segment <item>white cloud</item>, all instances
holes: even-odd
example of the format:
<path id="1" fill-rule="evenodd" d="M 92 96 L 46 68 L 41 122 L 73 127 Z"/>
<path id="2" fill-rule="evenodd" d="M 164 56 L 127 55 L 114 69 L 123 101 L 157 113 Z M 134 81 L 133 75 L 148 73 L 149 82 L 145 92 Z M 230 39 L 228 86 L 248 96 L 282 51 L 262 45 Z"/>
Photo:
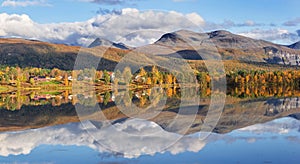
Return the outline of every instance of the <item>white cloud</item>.
<path id="1" fill-rule="evenodd" d="M 28 15 L 5 14 L 0 14 L 0 22 L 2 26 L 0 26 L 0 32 L 1 36 L 8 37 L 15 36 L 27 38 L 33 38 L 45 41 L 72 44 L 90 44 L 84 41 L 90 41 L 90 38 L 102 37 L 117 42 L 121 41 L 126 42 L 132 46 L 137 46 L 150 43 L 159 38 L 163 33 L 170 32 L 181 29 L 193 29 L 199 31 L 201 26 L 204 24 L 204 20 L 196 13 L 183 14 L 178 12 L 172 11 L 167 12 L 150 10 L 146 11 L 141 11 L 131 8 L 125 8 L 119 14 L 111 13 L 103 15 L 98 15 L 86 21 L 82 22 L 59 23 L 45 24 L 39 24 L 30 19 Z M 136 35 L 127 35 L 134 33 Z M 157 31 L 153 33 L 152 31 Z"/>
<path id="2" fill-rule="evenodd" d="M 217 134 L 213 133 L 204 141 L 199 139 L 200 132 L 195 133 L 190 135 L 182 136 L 178 134 L 166 131 L 154 122 L 140 119 L 129 119 L 122 122 L 115 123 L 114 126 L 107 126 L 106 122 L 97 123 L 103 128 L 98 129 L 94 126 L 95 122 L 72 123 L 68 124 L 29 130 L 13 132 L 0 132 L 0 155 L 3 156 L 28 154 L 37 147 L 41 145 L 60 145 L 67 146 L 72 145 L 89 147 L 100 153 L 120 153 L 126 158 L 136 158 L 142 155 L 169 152 L 174 155 L 188 151 L 193 152 L 200 152 L 208 142 L 209 143 L 221 140 L 231 145 L 233 142 L 240 141 L 245 141 L 252 143 L 259 140 L 272 139 L 272 136 L 277 136 L 280 134 L 287 136 L 298 133 L 298 131 L 300 124 L 299 120 L 287 117 L 271 121 L 266 123 L 254 125 L 239 129 L 232 133 L 224 134 Z M 170 146 L 166 149 L 162 149 L 171 141 L 178 138 L 182 138 Z M 286 138 L 292 140 L 299 141 L 299 137 L 295 138 Z M 265 133 L 269 133 L 269 135 L 264 136 Z M 239 135 L 244 133 L 248 135 Z M 250 131 L 251 135 L 248 134 Z"/>
<path id="3" fill-rule="evenodd" d="M 249 27 L 266 26 L 263 24 L 257 23 L 251 20 L 246 21 L 243 23 L 237 23 L 227 20 L 222 23 L 205 22 L 199 14 L 193 13 L 184 14 L 176 11 L 168 11 L 168 12 L 152 10 L 142 11 L 132 8 L 126 8 L 116 12 L 107 12 L 103 15 L 98 15 L 86 21 L 80 22 L 71 22 L 44 24 L 41 24 L 34 21 L 27 15 L 8 14 L 4 13 L 0 14 L 0 36 L 5 37 L 16 37 L 29 38 L 58 43 L 61 43 L 77 45 L 89 45 L 95 38 L 100 37 L 108 39 L 115 42 L 122 42 L 131 46 L 139 46 L 152 43 L 161 37 L 162 34 L 182 29 L 186 29 L 190 30 L 199 31 L 203 28 L 206 30 L 227 29 L 234 27 Z M 260 28 L 249 31 L 240 32 L 239 34 L 258 39 L 262 39 L 278 43 L 290 44 L 299 40 L 299 37 L 297 33 L 292 33 L 284 29 L 270 29 Z"/>
<path id="4" fill-rule="evenodd" d="M 286 117 L 288 118 L 283 118 L 271 121 L 266 123 L 254 125 L 239 129 L 238 131 L 250 132 L 258 134 L 268 133 L 281 134 L 287 134 L 291 131 L 296 131 L 299 129 L 300 125 L 300 121 L 292 118 L 290 118 Z"/>
<path id="5" fill-rule="evenodd" d="M 110 153 L 115 151 L 123 154 L 125 158 L 136 158 L 142 155 L 169 152 L 176 154 L 188 151 L 198 152 L 207 144 L 203 141 L 199 140 L 197 135 L 191 136 L 181 136 L 175 133 L 168 132 L 164 130 L 157 124 L 151 121 L 134 119 L 131 119 L 122 123 L 118 123 L 113 126 L 109 126 L 100 130 L 93 127 L 93 125 L 89 122 L 85 122 L 84 126 L 80 123 L 74 123 L 63 125 L 30 130 L 15 132 L 0 133 L 0 142 L 1 146 L 0 151 L 0 155 L 3 156 L 29 154 L 32 150 L 41 145 L 72 145 L 89 147 L 101 153 L 106 152 Z M 181 138 L 179 141 L 175 140 L 172 145 L 167 145 L 171 140 Z"/>
<path id="6" fill-rule="evenodd" d="M 49 4 L 44 0 L 4 0 L 1 5 L 3 7 L 20 7 L 35 6 L 52 6 Z"/>
<path id="7" fill-rule="evenodd" d="M 292 33 L 285 29 L 282 29 L 278 28 L 276 29 L 255 29 L 250 31 L 242 32 L 238 33 L 241 35 L 257 39 L 261 39 L 273 42 L 275 43 L 288 44 L 295 43 L 293 42 L 299 41 L 300 38 L 297 33 Z"/>

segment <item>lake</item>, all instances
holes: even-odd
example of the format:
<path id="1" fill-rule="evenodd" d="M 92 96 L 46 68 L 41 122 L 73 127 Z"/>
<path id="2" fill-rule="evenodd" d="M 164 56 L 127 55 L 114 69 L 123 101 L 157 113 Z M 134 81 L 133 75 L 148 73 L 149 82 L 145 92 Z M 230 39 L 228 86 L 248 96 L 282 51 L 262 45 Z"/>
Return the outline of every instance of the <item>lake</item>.
<path id="1" fill-rule="evenodd" d="M 131 90 L 120 90 L 102 93 L 93 91 L 77 92 L 64 91 L 48 92 L 33 92 L 5 93 L 0 95 L 0 145 L 0 163 L 124 163 L 258 163 L 298 163 L 300 152 L 300 120 L 300 100 L 299 91 L 291 89 L 273 88 L 262 89 L 232 88 L 227 89 L 226 94 L 191 87 L 184 91 L 177 88 L 163 88 Z M 200 99 L 192 99 L 198 94 Z"/>

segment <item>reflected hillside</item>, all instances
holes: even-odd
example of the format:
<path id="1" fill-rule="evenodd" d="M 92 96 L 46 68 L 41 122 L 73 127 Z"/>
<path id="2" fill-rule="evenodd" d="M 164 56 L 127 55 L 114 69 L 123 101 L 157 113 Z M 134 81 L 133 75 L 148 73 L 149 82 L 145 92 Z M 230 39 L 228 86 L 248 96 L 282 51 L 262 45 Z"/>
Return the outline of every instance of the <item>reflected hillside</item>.
<path id="1" fill-rule="evenodd" d="M 154 113 L 149 119 L 168 131 L 181 134 L 190 134 L 200 131 L 208 112 L 211 101 L 210 97 L 213 92 L 208 88 L 202 89 L 192 88 L 188 88 L 183 92 L 178 88 L 174 87 L 172 88 L 142 89 L 130 90 L 115 90 L 111 92 L 97 92 L 93 91 L 87 92 L 79 92 L 73 93 L 68 90 L 62 91 L 20 92 L 0 95 L 1 117 L 0 122 L 1 126 L 0 130 L 5 131 L 18 130 L 48 126 L 73 122 L 79 122 L 75 106 L 87 109 L 80 117 L 84 120 L 91 120 L 97 122 L 107 120 L 115 121 L 127 119 L 129 115 L 133 114 L 137 116 Z M 220 118 L 214 130 L 217 133 L 227 133 L 233 130 L 283 117 L 300 113 L 300 91 L 292 87 L 282 88 L 278 85 L 271 88 L 266 88 L 262 87 L 242 87 L 228 88 L 225 107 Z M 196 115 L 188 109 L 192 106 L 190 105 L 184 105 L 180 111 L 179 108 L 182 100 L 188 100 L 196 94 L 200 95 L 200 101 L 198 105 Z M 131 111 L 122 111 L 116 104 L 120 103 Z M 190 128 L 186 131 L 180 128 L 191 122 Z M 162 100 L 167 102 L 161 106 Z M 173 122 L 176 117 L 176 124 Z M 134 105 L 139 110 L 135 110 Z"/>
<path id="2" fill-rule="evenodd" d="M 231 145 L 237 142 L 245 141 L 253 143 L 259 141 L 264 141 L 268 139 L 261 136 L 260 134 L 267 134 L 274 136 L 281 134 L 283 140 L 293 139 L 293 142 L 299 142 L 299 137 L 290 138 L 292 135 L 299 133 L 300 121 L 289 117 L 285 118 L 277 119 L 263 124 L 259 124 L 239 129 L 234 132 L 227 134 L 220 134 L 212 133 L 207 139 L 202 141 L 198 138 L 201 133 L 195 133 L 190 135 L 182 136 L 180 140 L 164 150 L 158 149 L 165 146 L 166 140 L 171 140 L 179 135 L 163 130 L 160 126 L 154 122 L 144 120 L 130 119 L 123 122 L 116 123 L 112 126 L 124 130 L 117 135 L 111 135 L 116 133 L 112 128 L 107 128 L 100 130 L 86 132 L 86 130 L 92 126 L 91 122 L 84 122 L 85 127 L 79 123 L 72 123 L 68 124 L 42 128 L 33 130 L 28 130 L 11 133 L 9 132 L 4 132 L 0 133 L 1 142 L 0 143 L 2 146 L 0 150 L 0 156 L 21 155 L 28 155 L 37 148 L 42 145 L 53 146 L 58 145 L 69 146 L 74 145 L 82 147 L 88 147 L 96 151 L 101 154 L 106 154 L 110 156 L 129 158 L 137 158 L 146 154 L 158 154 L 170 153 L 174 155 L 186 152 L 198 152 L 211 143 L 222 141 Z M 129 130 L 127 129 L 135 130 L 140 134 L 132 138 L 129 138 L 124 131 Z M 147 150 L 143 149 L 147 140 L 151 140 L 151 144 L 147 144 Z M 102 142 L 95 139 L 95 135 L 100 138 Z M 150 131 L 154 135 L 147 135 Z M 117 138 L 112 138 L 111 136 L 115 136 Z M 126 144 L 133 142 L 135 144 Z M 271 138 L 276 139 L 277 137 Z M 109 143 L 110 145 L 105 145 Z M 107 149 L 108 147 L 112 149 Z"/>
<path id="3" fill-rule="evenodd" d="M 212 94 L 212 90 L 209 88 L 185 87 L 184 92 L 178 87 L 165 87 L 167 88 L 153 89 L 142 89 L 126 90 L 100 91 L 95 91 L 75 90 L 74 93 L 70 90 L 50 90 L 26 91 L 19 91 L 0 94 L 0 109 L 13 111 L 22 109 L 22 106 L 38 106 L 49 105 L 55 107 L 70 103 L 73 105 L 78 104 L 86 106 L 94 106 L 98 104 L 104 109 L 109 107 L 116 101 L 116 97 L 122 97 L 126 103 L 125 104 L 133 103 L 140 107 L 145 107 L 151 103 L 150 97 L 153 97 L 162 96 L 174 101 L 181 99 L 189 99 L 199 94 L 200 102 L 205 102 Z M 243 101 L 249 99 L 277 98 L 296 97 L 300 97 L 300 89 L 294 86 L 281 86 L 275 85 L 270 87 L 262 86 L 240 86 L 227 88 L 227 97 L 236 98 L 235 101 Z M 152 103 L 158 103 L 153 98 Z M 125 97 L 121 96 L 125 93 L 127 93 Z M 157 100 L 161 98 L 159 97 L 155 99 Z M 209 105 L 204 103 L 203 105 Z"/>

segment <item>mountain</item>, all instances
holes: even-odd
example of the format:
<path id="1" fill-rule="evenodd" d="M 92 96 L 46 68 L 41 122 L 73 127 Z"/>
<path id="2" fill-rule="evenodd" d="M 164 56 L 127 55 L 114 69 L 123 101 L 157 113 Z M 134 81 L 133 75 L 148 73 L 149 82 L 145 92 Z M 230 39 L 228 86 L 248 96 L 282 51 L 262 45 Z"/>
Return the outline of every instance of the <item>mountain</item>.
<path id="1" fill-rule="evenodd" d="M 286 46 L 276 44 L 262 40 L 258 40 L 243 36 L 238 35 L 222 30 L 205 33 L 200 33 L 184 30 L 180 30 L 175 32 L 164 34 L 155 43 L 135 48 L 131 48 L 121 43 L 114 43 L 108 40 L 98 38 L 87 48 L 80 47 L 61 44 L 55 44 L 33 40 L 17 39 L 10 39 L 0 38 L 0 65 L 17 65 L 21 67 L 30 67 L 57 68 L 65 70 L 69 70 L 73 69 L 75 61 L 79 52 L 84 52 L 87 56 L 91 57 L 91 61 L 98 61 L 101 56 L 101 61 L 98 65 L 98 69 L 114 70 L 115 66 L 126 56 L 127 63 L 139 66 L 152 61 L 163 62 L 176 63 L 179 56 L 189 61 L 194 69 L 202 70 L 206 69 L 203 59 L 213 58 L 221 56 L 227 70 L 235 68 L 248 69 L 252 68 L 265 69 L 273 68 L 277 70 L 283 65 L 300 65 L 300 50 L 290 48 Z"/>
<path id="2" fill-rule="evenodd" d="M 104 55 L 100 55 L 102 58 L 98 68 L 99 69 L 113 70 L 118 61 L 121 59 L 122 55 L 127 53 L 128 51 L 117 48 L 106 48 L 102 46 L 98 46 L 96 49 L 92 48 L 85 48 L 77 46 L 72 46 L 61 44 L 56 44 L 45 42 L 33 40 L 19 39 L 14 39 L 0 38 L 0 65 L 8 65 L 13 66 L 17 65 L 21 67 L 39 67 L 51 69 L 53 68 L 57 68 L 65 70 L 73 70 L 74 66 L 78 54 L 85 54 L 93 60 L 97 61 L 99 58 L 99 54 L 106 54 Z"/>
<path id="3" fill-rule="evenodd" d="M 206 43 L 213 43 L 215 47 L 219 48 L 240 49 L 246 50 L 249 49 L 253 49 L 262 48 L 270 46 L 281 49 L 288 50 L 289 49 L 284 46 L 276 44 L 266 41 L 262 40 L 258 40 L 243 36 L 231 33 L 231 32 L 223 30 L 221 30 L 205 33 L 197 33 L 192 31 L 184 30 L 180 30 L 175 32 L 164 34 L 159 40 L 155 42 L 155 44 L 169 46 L 178 46 L 180 47 L 189 44 L 200 46 L 202 45 L 202 47 Z"/>
<path id="4" fill-rule="evenodd" d="M 289 48 L 296 49 L 300 49 L 300 41 L 298 42 L 297 42 L 288 46 Z"/>
<path id="5" fill-rule="evenodd" d="M 115 48 L 124 49 L 130 49 L 130 47 L 125 45 L 126 44 L 120 43 L 115 43 L 109 40 L 100 38 L 95 39 L 88 47 L 91 48 L 99 46 L 111 47 Z"/>
<path id="6" fill-rule="evenodd" d="M 205 33 L 198 33 L 190 31 L 184 30 L 180 30 L 175 32 L 165 34 L 153 45 L 168 47 L 176 47 L 177 49 L 176 54 L 180 54 L 183 58 L 191 60 L 199 60 L 194 56 L 199 56 L 199 49 L 212 48 L 217 49 L 223 60 L 237 60 L 244 61 L 274 63 L 279 64 L 292 65 L 296 65 L 296 61 L 294 61 L 287 56 L 287 54 L 292 54 L 299 55 L 300 51 L 281 45 L 272 43 L 267 41 L 254 39 L 247 37 L 239 35 L 233 34 L 227 31 L 221 30 Z M 174 56 L 174 54 L 169 54 L 169 56 Z M 284 57 L 286 60 L 281 59 Z"/>

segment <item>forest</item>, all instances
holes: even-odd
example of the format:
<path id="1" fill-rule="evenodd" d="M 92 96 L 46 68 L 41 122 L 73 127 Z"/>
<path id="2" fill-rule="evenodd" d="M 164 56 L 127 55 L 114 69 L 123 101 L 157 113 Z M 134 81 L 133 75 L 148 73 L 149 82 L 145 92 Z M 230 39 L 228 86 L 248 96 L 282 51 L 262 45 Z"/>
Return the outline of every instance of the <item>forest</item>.
<path id="1" fill-rule="evenodd" d="M 279 86 L 299 88 L 300 76 L 300 70 L 267 71 L 261 70 L 257 71 L 241 70 L 228 72 L 226 75 L 221 75 L 217 77 L 211 76 L 208 72 L 195 70 L 193 75 L 181 73 L 171 73 L 163 70 L 155 66 L 146 69 L 141 67 L 137 72 L 132 72 L 130 67 L 126 67 L 122 70 L 116 70 L 114 73 L 106 70 L 89 69 L 66 71 L 55 68 L 53 69 L 45 69 L 33 67 L 22 68 L 16 67 L 2 66 L 0 69 L 0 85 L 1 83 L 0 91 L 6 90 L 31 89 L 46 88 L 57 89 L 61 88 L 65 89 L 67 88 L 71 89 L 73 83 L 80 86 L 83 85 L 94 85 L 99 88 L 113 85 L 128 85 L 140 88 L 143 87 L 148 87 L 158 85 L 170 87 L 171 86 L 177 86 L 180 84 L 190 83 L 193 85 L 198 85 L 202 88 L 210 88 L 212 79 L 217 80 L 222 76 L 226 76 L 227 87 L 243 87 L 268 86 Z"/>

